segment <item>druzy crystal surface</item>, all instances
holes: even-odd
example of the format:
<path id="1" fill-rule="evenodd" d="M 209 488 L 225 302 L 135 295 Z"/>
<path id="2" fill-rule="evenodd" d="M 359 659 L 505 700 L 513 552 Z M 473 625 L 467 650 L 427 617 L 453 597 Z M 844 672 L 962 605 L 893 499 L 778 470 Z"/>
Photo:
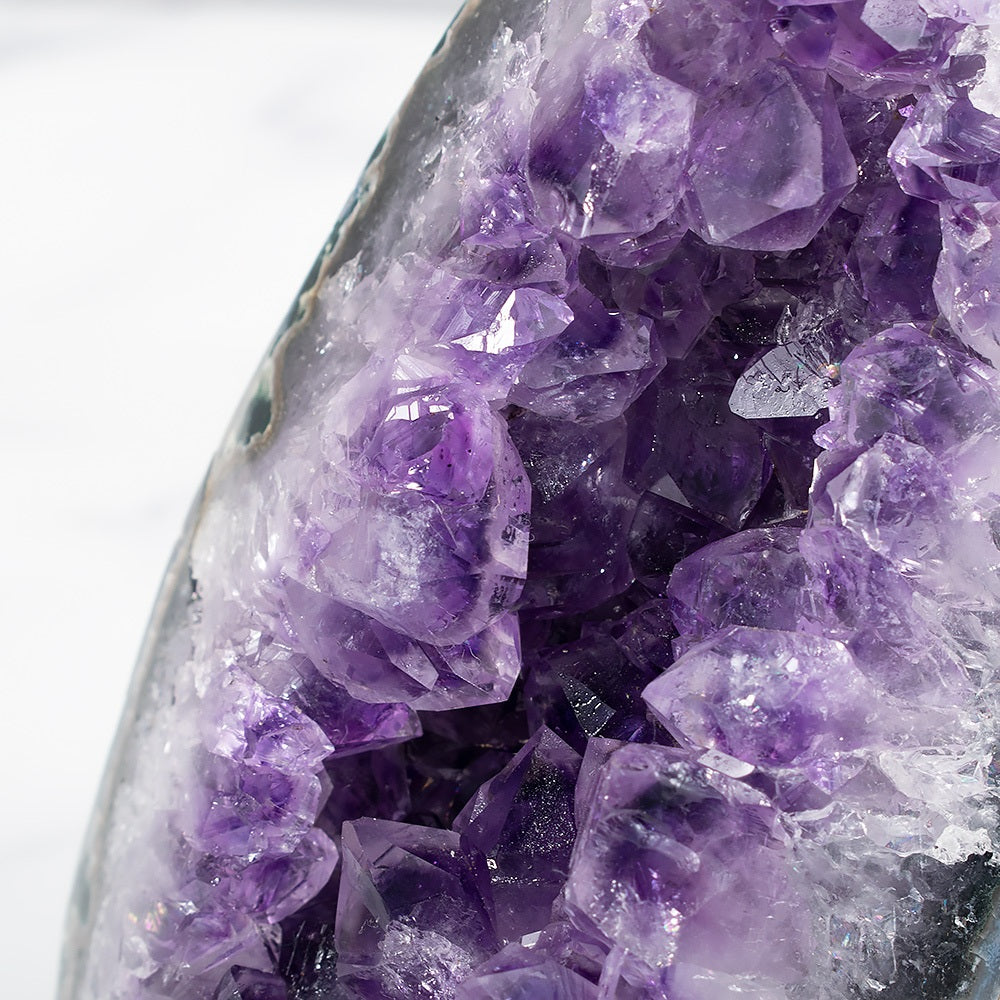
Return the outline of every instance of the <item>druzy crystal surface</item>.
<path id="1" fill-rule="evenodd" d="M 992 0 L 869 0 L 781 5 L 769 0 L 478 0 L 461 13 L 387 134 L 255 380 L 213 464 L 163 588 L 94 821 L 70 915 L 62 1000 L 991 1000 L 1000 988 L 1000 809 L 1000 45 L 1000 10 Z"/>

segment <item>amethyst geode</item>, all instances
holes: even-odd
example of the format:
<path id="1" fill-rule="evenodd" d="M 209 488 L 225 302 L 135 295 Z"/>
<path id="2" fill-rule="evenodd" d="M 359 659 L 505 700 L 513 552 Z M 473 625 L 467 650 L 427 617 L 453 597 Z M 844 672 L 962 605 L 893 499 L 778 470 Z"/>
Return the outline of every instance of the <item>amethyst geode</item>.
<path id="1" fill-rule="evenodd" d="M 1000 57 L 994 0 L 854 0 L 781 6 L 764 0 L 481 0 L 467 4 L 395 121 L 283 328 L 215 459 L 160 598 L 94 821 L 69 921 L 62 1000 L 939 1000 L 994 1000 L 1000 981 L 998 779 L 1000 739 Z"/>

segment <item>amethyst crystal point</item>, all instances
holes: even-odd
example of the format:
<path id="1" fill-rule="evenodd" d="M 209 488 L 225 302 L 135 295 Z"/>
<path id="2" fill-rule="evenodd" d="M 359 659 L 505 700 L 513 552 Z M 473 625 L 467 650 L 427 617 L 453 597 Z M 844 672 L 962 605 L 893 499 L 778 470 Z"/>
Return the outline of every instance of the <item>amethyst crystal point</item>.
<path id="1" fill-rule="evenodd" d="M 1000 336 L 999 6 L 991 0 L 853 0 L 785 5 L 759 0 L 469 0 L 398 116 L 225 437 L 164 585 L 91 830 L 69 919 L 61 1000 L 843 1000 L 994 1000 L 1000 987 L 1000 812 L 996 795 L 1000 742 Z"/>
<path id="2" fill-rule="evenodd" d="M 695 231 L 710 243 L 760 250 L 784 251 L 806 246 L 857 180 L 857 167 L 844 135 L 831 84 L 823 73 L 789 67 L 776 60 L 766 60 L 756 72 L 736 82 L 724 91 L 710 114 L 702 117 L 692 158 L 690 199 Z M 730 154 L 735 146 L 743 151 L 737 159 Z"/>
<path id="3" fill-rule="evenodd" d="M 236 966 L 224 977 L 213 1000 L 287 1000 L 288 995 L 284 980 L 279 976 Z"/>
<path id="4" fill-rule="evenodd" d="M 627 744 L 614 751 L 599 770 L 585 823 L 575 847 L 565 899 L 572 922 L 582 928 L 591 928 L 620 954 L 622 978 L 635 986 L 654 985 L 670 997 L 673 984 L 720 972 L 715 989 L 730 981 L 737 989 L 741 979 L 757 988 L 802 982 L 805 976 L 804 958 L 812 946 L 809 929 L 796 911 L 801 895 L 777 826 L 778 817 L 761 793 L 701 764 L 683 750 Z M 765 884 L 768 908 L 760 909 Z"/>
<path id="5" fill-rule="evenodd" d="M 451 994 L 477 964 L 498 949 L 493 923 L 493 904 L 486 861 L 476 849 L 462 850 L 458 833 L 377 820 L 360 820 L 344 825 L 344 864 L 337 907 L 336 944 L 339 957 L 338 973 L 359 995 L 400 1000 Z"/>
<path id="6" fill-rule="evenodd" d="M 438 388 L 431 382 L 425 390 L 391 392 L 371 425 L 355 432 L 357 457 L 351 465 L 360 485 L 359 502 L 331 532 L 313 570 L 319 589 L 369 616 L 376 623 L 416 640 L 447 646 L 464 642 L 493 624 L 518 595 L 527 560 L 527 537 L 521 526 L 528 515 L 529 496 L 523 468 L 502 420 L 476 394 Z"/>
<path id="7" fill-rule="evenodd" d="M 504 941 L 519 940 L 525 935 L 542 929 L 550 920 L 552 904 L 564 885 L 576 832 L 572 802 L 581 759 L 553 733 L 542 726 L 500 774 L 482 786 L 453 824 L 465 842 L 486 856 L 495 903 L 497 932 Z"/>
<path id="8" fill-rule="evenodd" d="M 508 946 L 493 959 L 479 967 L 474 974 L 460 986 L 456 994 L 456 1000 L 509 1000 L 514 997 L 529 1000 L 598 1000 L 597 986 L 584 976 L 561 964 L 535 943 L 530 949 L 519 945 Z"/>
<path id="9" fill-rule="evenodd" d="M 797 622 L 796 604 L 805 582 L 805 567 L 798 545 L 800 530 L 790 527 L 778 526 L 747 530 L 705 546 L 676 565 L 667 583 L 667 598 L 674 623 L 683 636 L 699 639 L 729 625 L 751 625 L 759 627 L 794 630 Z"/>
<path id="10" fill-rule="evenodd" d="M 811 765 L 820 769 L 837 762 L 841 755 L 877 742 L 876 693 L 842 643 L 806 634 L 733 627 L 692 648 L 642 693 L 645 700 L 675 738 L 684 745 L 719 751 L 754 766 Z"/>

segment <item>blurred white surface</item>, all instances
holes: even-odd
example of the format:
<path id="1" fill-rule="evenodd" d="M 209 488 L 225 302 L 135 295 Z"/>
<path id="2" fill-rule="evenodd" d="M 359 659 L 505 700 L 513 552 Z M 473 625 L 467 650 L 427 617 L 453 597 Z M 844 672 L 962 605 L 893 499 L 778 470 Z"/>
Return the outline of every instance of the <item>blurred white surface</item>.
<path id="1" fill-rule="evenodd" d="M 3 673 L 7 755 L 0 840 L 0 960 L 5 998 L 48 1000 L 54 993 L 62 919 L 81 838 L 152 600 L 184 514 L 232 410 L 387 121 L 459 4 L 457 0 L 360 4 L 353 2 L 113 2 L 0 0 L 0 332 L 4 380 L 0 400 L 2 567 Z"/>

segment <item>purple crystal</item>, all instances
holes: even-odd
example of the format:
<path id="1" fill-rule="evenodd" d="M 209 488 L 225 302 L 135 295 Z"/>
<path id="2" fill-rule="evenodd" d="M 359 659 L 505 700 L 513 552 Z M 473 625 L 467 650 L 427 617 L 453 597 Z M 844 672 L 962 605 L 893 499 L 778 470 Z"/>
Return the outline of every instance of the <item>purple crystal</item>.
<path id="1" fill-rule="evenodd" d="M 634 6 L 636 20 L 605 37 L 609 17 L 614 16 L 599 3 L 588 21 L 588 4 L 567 5 L 550 20 L 565 19 L 558 27 L 567 46 L 561 58 L 544 65 L 533 87 L 538 102 L 531 120 L 527 174 L 543 223 L 579 237 L 644 233 L 672 215 L 681 197 L 696 94 L 651 67 L 636 39 L 637 27 L 650 15 Z"/>
<path id="2" fill-rule="evenodd" d="M 1000 343 L 997 336 L 1000 259 L 997 240 L 1000 212 L 995 205 L 979 207 L 963 202 L 941 207 L 942 251 L 938 259 L 933 287 L 938 306 L 954 332 L 964 343 L 995 364 L 1000 358 Z"/>
<path id="3" fill-rule="evenodd" d="M 585 638 L 564 646 L 548 649 L 533 664 L 526 687 L 529 699 L 528 717 L 535 724 L 549 726 L 574 746 L 582 750 L 589 738 L 598 737 L 625 739 L 638 739 L 651 736 L 653 731 L 639 696 L 641 689 L 655 675 L 655 666 L 644 660 L 638 663 L 628 656 L 623 644 L 610 636 L 604 635 Z M 669 648 L 662 650 L 662 665 L 669 659 Z"/>
<path id="4" fill-rule="evenodd" d="M 530 503 L 523 469 L 503 424 L 480 398 L 436 388 L 393 393 L 370 426 L 359 431 L 352 470 L 360 485 L 360 500 L 341 527 L 330 530 L 327 546 L 315 563 L 316 582 L 322 592 L 367 615 L 381 625 L 416 640 L 446 646 L 461 643 L 493 624 L 518 595 L 526 569 L 527 539 L 522 527 Z"/>
<path id="5" fill-rule="evenodd" d="M 337 910 L 338 973 L 363 996 L 405 999 L 451 993 L 472 968 L 497 949 L 492 916 L 493 905 L 485 860 L 477 851 L 462 851 L 458 834 L 404 824 L 365 819 L 344 825 L 344 864 Z"/>
<path id="6" fill-rule="evenodd" d="M 579 756 L 543 726 L 534 735 L 501 773 L 482 786 L 454 823 L 465 844 L 474 846 L 487 860 L 496 911 L 496 928 L 501 940 L 512 941 L 543 928 L 550 920 L 552 904 L 564 885 L 576 832 L 573 811 L 573 795 L 580 764 Z"/>
<path id="7" fill-rule="evenodd" d="M 1000 136 L 997 119 L 975 107 L 965 95 L 953 100 L 933 90 L 917 103 L 890 151 L 890 161 L 902 188 L 912 194 L 935 201 L 947 202 L 990 203 L 1000 194 Z"/>
<path id="8" fill-rule="evenodd" d="M 621 591 L 629 582 L 630 571 L 624 538 L 634 510 L 635 498 L 622 475 L 627 427 L 622 419 L 590 427 L 523 414 L 512 421 L 512 431 L 532 484 L 532 521 L 531 584 L 526 587 L 520 606 L 530 609 L 586 610 Z"/>
<path id="9" fill-rule="evenodd" d="M 692 212 L 695 232 L 711 243 L 760 250 L 789 250 L 807 245 L 857 179 L 856 165 L 845 139 L 830 85 L 820 73 L 795 70 L 768 60 L 758 71 L 724 91 L 698 131 L 691 172 Z M 737 159 L 728 151 L 734 146 L 742 150 Z"/>
<path id="10" fill-rule="evenodd" d="M 761 496 L 771 470 L 759 429 L 731 411 L 729 403 L 737 377 L 735 363 L 724 355 L 724 348 L 717 343 L 668 368 L 637 402 L 630 414 L 630 435 L 625 476 L 636 489 L 644 489 L 673 500 L 732 529 L 740 527 Z"/>
<path id="11" fill-rule="evenodd" d="M 785 868 L 774 814 L 761 794 L 698 763 L 682 750 L 626 744 L 613 751 L 599 769 L 586 810 L 586 822 L 575 849 L 565 897 L 570 916 L 576 926 L 590 927 L 623 957 L 621 973 L 633 985 L 655 984 L 661 991 L 702 974 L 722 973 L 722 983 L 732 974 L 762 987 L 802 982 L 805 971 L 802 958 L 810 945 L 809 932 L 796 913 L 796 876 Z M 761 878 L 769 884 L 769 907 L 761 911 L 758 896 Z"/>
<path id="12" fill-rule="evenodd" d="M 788 57 L 800 66 L 807 68 L 824 69 L 828 64 L 837 27 L 837 16 L 827 4 L 813 5 L 802 5 L 782 9 L 771 25 L 772 34 Z"/>
<path id="13" fill-rule="evenodd" d="M 213 1000 L 287 1000 L 287 993 L 284 980 L 279 976 L 236 966 L 223 978 Z"/>
<path id="14" fill-rule="evenodd" d="M 394 123 L 229 429 L 165 583 L 103 790 L 70 914 L 61 1000 L 787 1000 L 994 998 L 998 989 L 1000 622 L 1000 252 L 997 4 L 983 0 L 846 0 L 785 5 L 769 0 L 500 0 L 464 9 Z"/>
<path id="15" fill-rule="evenodd" d="M 583 976 L 561 964 L 536 945 L 530 949 L 517 945 L 507 947 L 494 959 L 478 968 L 473 976 L 460 986 L 456 994 L 456 1000 L 507 1000 L 512 997 L 522 997 L 526 1000 L 596 1000 L 598 995 L 596 985 Z"/>
<path id="16" fill-rule="evenodd" d="M 683 636 L 701 639 L 726 626 L 745 625 L 794 631 L 797 623 L 797 599 L 805 583 L 805 567 L 798 548 L 799 531 L 794 528 L 776 527 L 765 529 L 751 529 L 704 547 L 676 565 L 669 579 L 667 594 L 673 620 Z"/>
<path id="17" fill-rule="evenodd" d="M 756 767 L 796 765 L 820 774 L 839 762 L 841 756 L 878 743 L 877 694 L 842 643 L 801 633 L 771 631 L 737 626 L 718 633 L 692 648 L 642 693 L 651 710 L 682 745 L 716 751 Z"/>

